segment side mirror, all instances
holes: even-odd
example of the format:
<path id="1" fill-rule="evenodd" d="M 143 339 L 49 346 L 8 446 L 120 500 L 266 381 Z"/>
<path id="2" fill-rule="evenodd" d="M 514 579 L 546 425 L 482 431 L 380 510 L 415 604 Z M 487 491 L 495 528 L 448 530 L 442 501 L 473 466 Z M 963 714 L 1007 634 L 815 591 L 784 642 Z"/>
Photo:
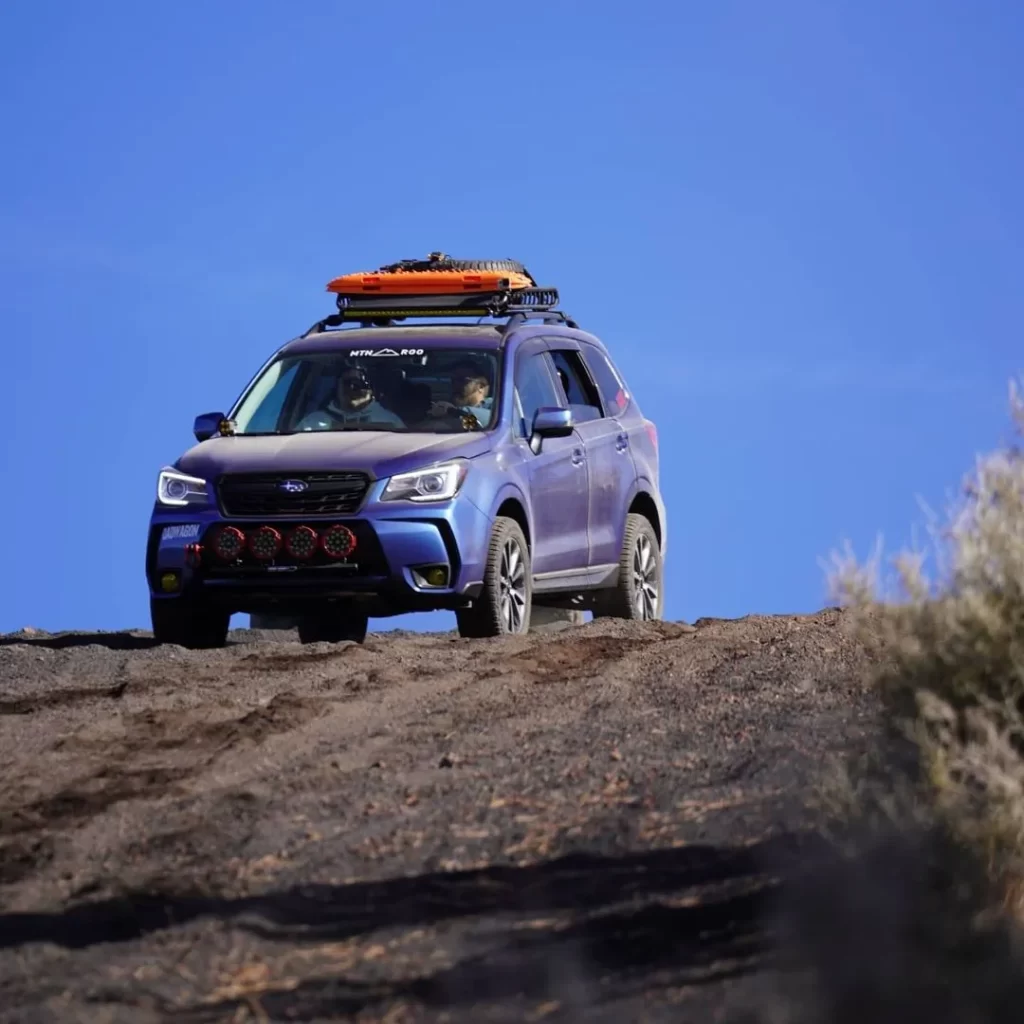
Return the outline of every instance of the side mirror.
<path id="1" fill-rule="evenodd" d="M 558 407 L 540 407 L 535 414 L 532 426 L 532 432 L 534 436 L 543 437 L 562 437 L 571 435 L 574 428 L 573 418 L 571 410 Z"/>
<path id="2" fill-rule="evenodd" d="M 193 433 L 197 440 L 201 442 L 220 433 L 220 425 L 225 419 L 224 414 L 219 412 L 198 415 L 194 420 Z"/>
<path id="3" fill-rule="evenodd" d="M 558 407 L 541 407 L 536 411 L 533 421 L 530 443 L 534 451 L 538 451 L 540 442 L 543 438 L 571 436 L 574 428 L 573 417 L 571 410 Z"/>

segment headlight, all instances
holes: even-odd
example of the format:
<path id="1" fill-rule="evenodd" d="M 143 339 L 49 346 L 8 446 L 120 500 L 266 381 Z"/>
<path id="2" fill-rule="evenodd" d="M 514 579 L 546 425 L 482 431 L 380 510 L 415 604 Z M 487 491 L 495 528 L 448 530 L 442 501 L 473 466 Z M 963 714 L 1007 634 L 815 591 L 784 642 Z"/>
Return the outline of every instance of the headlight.
<path id="1" fill-rule="evenodd" d="M 449 500 L 457 494 L 468 472 L 468 465 L 464 460 L 440 465 L 409 473 L 401 474 L 390 478 L 381 495 L 381 501 L 406 500 L 421 502 L 428 502 Z"/>
<path id="2" fill-rule="evenodd" d="M 160 504 L 178 507 L 182 506 L 206 504 L 208 500 L 206 481 L 168 468 L 161 471 L 158 478 L 157 499 Z"/>

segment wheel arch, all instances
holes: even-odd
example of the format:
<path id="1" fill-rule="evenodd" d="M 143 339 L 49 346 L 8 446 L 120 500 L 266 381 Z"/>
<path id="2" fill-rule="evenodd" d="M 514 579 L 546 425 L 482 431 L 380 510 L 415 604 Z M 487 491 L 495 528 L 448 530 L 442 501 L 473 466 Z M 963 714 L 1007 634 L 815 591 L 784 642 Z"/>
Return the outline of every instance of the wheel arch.
<path id="1" fill-rule="evenodd" d="M 523 495 L 517 488 L 508 487 L 503 489 L 496 500 L 492 518 L 505 517 L 515 520 L 522 530 L 529 550 L 532 552 L 532 528 L 527 504 Z"/>
<path id="2" fill-rule="evenodd" d="M 659 547 L 664 553 L 664 524 L 658 504 L 651 493 L 640 486 L 632 496 L 626 512 L 643 515 L 651 524 L 656 536 Z"/>

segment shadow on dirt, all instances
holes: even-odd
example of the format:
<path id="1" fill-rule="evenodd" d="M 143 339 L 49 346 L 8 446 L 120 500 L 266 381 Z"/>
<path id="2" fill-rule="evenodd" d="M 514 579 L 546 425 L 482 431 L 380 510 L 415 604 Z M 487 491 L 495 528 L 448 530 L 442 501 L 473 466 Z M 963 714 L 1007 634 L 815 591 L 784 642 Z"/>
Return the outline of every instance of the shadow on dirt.
<path id="1" fill-rule="evenodd" d="M 228 898 L 190 893 L 143 892 L 75 905 L 56 913 L 0 913 L 0 950 L 40 941 L 71 948 L 84 948 L 95 944 L 128 941 L 203 917 L 220 918 L 265 939 L 310 942 L 336 941 L 388 927 L 429 925 L 462 917 L 508 913 L 525 914 L 572 910 L 595 912 L 608 905 L 629 902 L 700 886 L 734 883 L 761 875 L 783 848 L 784 840 L 769 840 L 756 846 L 725 848 L 698 845 L 612 857 L 576 854 L 532 866 L 501 866 L 340 885 L 310 884 L 250 897 Z"/>
<path id="2" fill-rule="evenodd" d="M 23 632 L 0 634 L 0 647 L 17 645 L 55 650 L 70 649 L 95 646 L 114 651 L 138 651 L 152 649 L 160 646 L 152 635 L 134 631 L 114 632 L 72 632 L 51 634 L 39 632 Z M 226 647 L 270 643 L 279 643 L 296 640 L 298 636 L 284 631 L 250 630 L 231 630 L 228 636 Z"/>
<path id="3" fill-rule="evenodd" d="M 139 635 L 129 632 L 113 632 L 109 633 L 64 633 L 54 634 L 32 633 L 16 633 L 0 635 L 0 647 L 18 645 L 56 650 L 92 646 L 97 646 L 116 651 L 129 651 L 150 649 L 158 646 L 152 636 Z"/>
<path id="4" fill-rule="evenodd" d="M 596 978 L 612 981 L 617 988 L 647 985 L 652 971 L 668 971 L 676 984 L 699 985 L 754 971 L 769 943 L 762 921 L 779 884 L 767 875 L 791 847 L 785 840 L 769 840 L 755 846 L 728 848 L 693 846 L 614 857 L 572 855 L 538 865 L 479 869 L 342 885 L 307 885 L 246 898 L 228 899 L 197 895 L 145 894 L 78 905 L 56 914 L 0 914 L 0 948 L 42 941 L 80 950 L 101 943 L 125 942 L 202 918 L 218 919 L 257 938 L 309 950 L 308 972 L 282 989 L 270 984 L 258 994 L 262 1009 L 272 1020 L 327 1019 L 402 998 L 433 1007 L 457 1007 L 482 1001 L 556 999 L 563 1007 L 591 1005 L 598 995 Z M 484 925 L 480 938 L 467 933 L 442 957 L 421 954 L 391 962 L 402 976 L 376 980 L 317 970 L 317 951 L 384 929 L 406 929 L 409 941 L 435 943 L 424 930 L 440 925 L 437 935 L 451 935 L 451 924 Z M 226 1019 L 249 998 L 227 993 L 198 1005 L 163 1007 L 168 1016 L 195 1022 Z"/>
<path id="5" fill-rule="evenodd" d="M 329 1020 L 411 1001 L 432 1009 L 480 1008 L 480 1004 L 556 1002 L 561 1010 L 585 1011 L 604 998 L 651 986 L 650 973 L 668 971 L 674 985 L 707 985 L 755 971 L 768 944 L 759 924 L 766 897 L 755 892 L 688 906 L 654 906 L 601 913 L 564 928 L 546 925 L 525 934 L 506 927 L 486 937 L 489 949 L 433 971 L 374 983 L 339 976 L 307 978 L 292 988 L 259 992 L 260 1009 L 271 1020 Z M 194 1024 L 230 1019 L 235 1012 L 252 1004 L 247 1000 L 229 997 L 210 1004 L 180 1009 L 170 1016 Z"/>

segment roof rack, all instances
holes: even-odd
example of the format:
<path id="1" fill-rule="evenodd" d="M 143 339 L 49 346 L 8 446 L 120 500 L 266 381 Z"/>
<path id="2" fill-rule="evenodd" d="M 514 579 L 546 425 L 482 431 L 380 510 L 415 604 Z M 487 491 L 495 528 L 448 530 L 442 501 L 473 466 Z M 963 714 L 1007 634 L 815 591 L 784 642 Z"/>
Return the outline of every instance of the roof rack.
<path id="1" fill-rule="evenodd" d="M 355 322 L 364 327 L 391 326 L 410 317 L 437 318 L 458 317 L 476 317 L 509 318 L 503 329 L 503 335 L 520 323 L 537 316 L 547 323 L 562 323 L 574 328 L 578 326 L 575 321 L 562 311 L 555 308 L 559 300 L 557 288 L 531 287 L 471 293 L 412 295 L 339 294 L 337 300 L 338 312 L 316 322 L 305 334 L 319 333 L 329 328 Z"/>

